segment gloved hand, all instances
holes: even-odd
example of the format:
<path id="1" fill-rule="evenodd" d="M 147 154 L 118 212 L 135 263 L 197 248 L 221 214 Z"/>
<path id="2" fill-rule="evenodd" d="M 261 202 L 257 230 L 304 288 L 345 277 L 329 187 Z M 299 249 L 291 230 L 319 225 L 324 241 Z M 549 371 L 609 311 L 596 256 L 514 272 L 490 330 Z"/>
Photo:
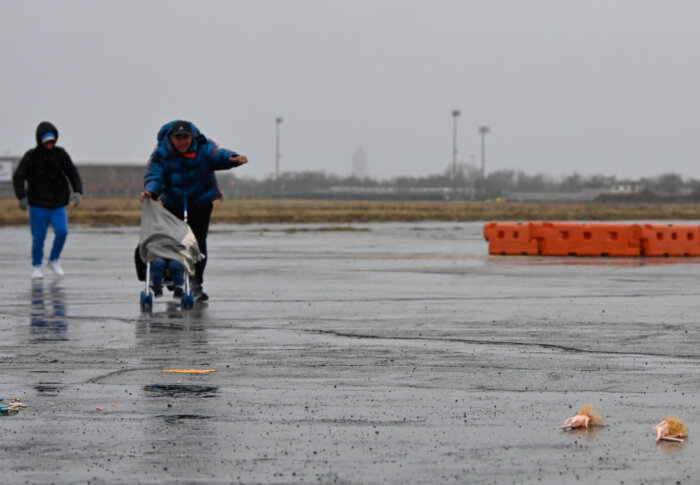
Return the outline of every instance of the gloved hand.
<path id="1" fill-rule="evenodd" d="M 70 200 L 73 201 L 73 205 L 74 207 L 78 207 L 80 205 L 82 198 L 82 194 L 76 192 L 71 195 Z"/>
<path id="2" fill-rule="evenodd" d="M 229 159 L 233 164 L 234 168 L 242 165 L 248 163 L 248 159 L 246 156 L 240 155 L 236 155 L 238 156 L 233 156 Z"/>
<path id="3" fill-rule="evenodd" d="M 28 208 L 28 199 L 25 197 L 19 200 L 19 208 L 24 211 L 26 211 Z"/>

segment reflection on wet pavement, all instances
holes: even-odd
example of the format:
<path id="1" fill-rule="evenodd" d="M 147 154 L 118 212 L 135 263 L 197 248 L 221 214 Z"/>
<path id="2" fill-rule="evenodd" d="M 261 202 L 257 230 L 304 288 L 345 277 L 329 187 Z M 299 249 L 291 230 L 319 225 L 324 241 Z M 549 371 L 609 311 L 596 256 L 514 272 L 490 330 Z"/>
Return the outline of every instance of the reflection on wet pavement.
<path id="1" fill-rule="evenodd" d="M 664 457 L 671 457 L 684 451 L 686 443 L 676 442 L 662 441 L 658 441 L 656 445 L 657 452 Z"/>
<path id="2" fill-rule="evenodd" d="M 43 279 L 32 279 L 31 295 L 30 332 L 33 337 L 32 341 L 36 343 L 43 341 L 55 341 L 68 340 L 67 332 L 65 296 L 62 289 L 60 280 L 56 279 L 47 284 L 48 288 L 43 287 L 45 284 Z"/>
<path id="3" fill-rule="evenodd" d="M 592 441 L 603 431 L 608 427 L 606 426 L 594 426 L 587 428 L 574 428 L 563 431 L 564 435 L 572 435 L 579 439 L 584 443 Z"/>

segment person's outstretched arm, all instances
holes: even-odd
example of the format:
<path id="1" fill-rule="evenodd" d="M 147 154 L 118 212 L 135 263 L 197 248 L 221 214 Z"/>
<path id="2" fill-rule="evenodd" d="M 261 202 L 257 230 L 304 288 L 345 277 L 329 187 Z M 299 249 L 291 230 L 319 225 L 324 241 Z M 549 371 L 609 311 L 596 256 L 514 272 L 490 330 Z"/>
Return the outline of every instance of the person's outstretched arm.
<path id="1" fill-rule="evenodd" d="M 224 170 L 236 167 L 244 164 L 248 162 L 247 157 L 239 154 L 232 150 L 219 148 L 215 142 L 208 139 L 204 147 L 204 152 L 207 156 L 207 159 L 210 170 Z"/>

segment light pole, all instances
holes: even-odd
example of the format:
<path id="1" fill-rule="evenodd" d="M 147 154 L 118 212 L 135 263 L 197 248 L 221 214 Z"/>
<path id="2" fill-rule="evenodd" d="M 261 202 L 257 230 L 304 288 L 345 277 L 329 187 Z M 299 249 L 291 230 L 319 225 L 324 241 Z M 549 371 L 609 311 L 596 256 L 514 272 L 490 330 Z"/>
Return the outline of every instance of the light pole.
<path id="1" fill-rule="evenodd" d="M 456 167 L 457 155 L 457 119 L 461 114 L 460 110 L 452 110 L 451 114 L 453 118 L 453 149 L 452 172 L 452 184 L 453 200 L 456 195 L 456 177 L 457 171 Z"/>
<path id="2" fill-rule="evenodd" d="M 479 133 L 481 136 L 481 175 L 482 179 L 485 178 L 485 162 L 486 164 L 485 155 L 485 135 L 490 132 L 490 128 L 486 126 L 479 126 Z"/>
<path id="3" fill-rule="evenodd" d="M 276 147 L 275 170 L 275 181 L 277 181 L 279 177 L 279 171 L 280 149 L 280 125 L 283 121 L 283 118 L 279 117 L 275 118 L 276 126 Z"/>

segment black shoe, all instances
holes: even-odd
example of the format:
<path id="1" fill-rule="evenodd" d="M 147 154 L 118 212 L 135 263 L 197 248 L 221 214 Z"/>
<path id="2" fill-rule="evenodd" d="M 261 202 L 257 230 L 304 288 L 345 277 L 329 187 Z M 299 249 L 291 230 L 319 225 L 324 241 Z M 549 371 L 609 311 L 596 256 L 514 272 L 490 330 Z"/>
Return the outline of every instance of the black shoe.
<path id="1" fill-rule="evenodd" d="M 163 289 L 162 285 L 152 285 L 151 288 L 155 297 L 157 298 L 162 296 L 163 294 Z"/>
<path id="2" fill-rule="evenodd" d="M 180 287 L 174 287 L 173 292 L 173 298 L 177 300 L 182 299 L 184 292 L 183 294 L 183 289 Z"/>
<path id="3" fill-rule="evenodd" d="M 204 292 L 202 287 L 201 284 L 195 284 L 197 285 L 193 285 L 193 291 L 195 300 L 199 302 L 204 302 L 208 301 L 208 295 Z"/>

